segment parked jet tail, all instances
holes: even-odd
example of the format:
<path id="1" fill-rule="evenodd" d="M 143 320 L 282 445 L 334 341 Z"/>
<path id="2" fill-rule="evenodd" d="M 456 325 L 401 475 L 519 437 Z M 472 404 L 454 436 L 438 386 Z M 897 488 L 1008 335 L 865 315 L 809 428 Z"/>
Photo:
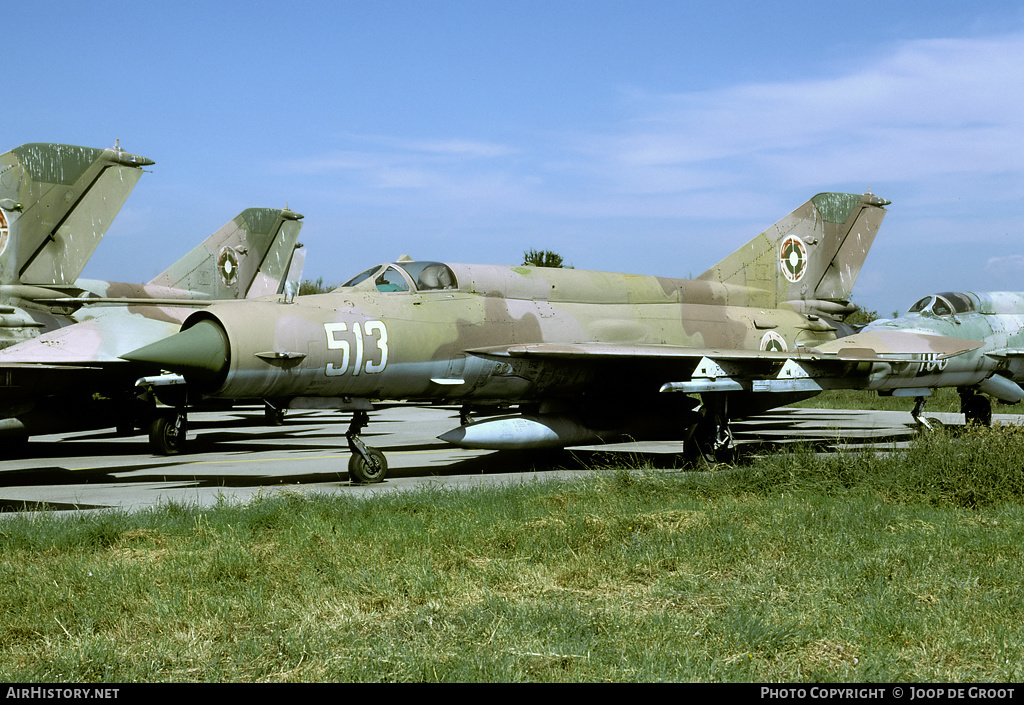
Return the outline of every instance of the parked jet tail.
<path id="1" fill-rule="evenodd" d="M 717 281 L 737 289 L 737 299 L 746 299 L 746 305 L 773 308 L 788 305 L 802 312 L 844 316 L 856 309 L 849 302 L 852 288 L 886 212 L 884 206 L 891 203 L 872 194 L 822 193 L 817 195 L 700 276 L 700 280 Z"/>
<path id="2" fill-rule="evenodd" d="M 150 281 L 149 285 L 161 286 L 185 290 L 214 299 L 232 299 L 280 292 L 288 275 L 301 226 L 300 219 L 304 216 L 286 209 L 251 208 L 242 212 L 165 271 Z"/>
<path id="3" fill-rule="evenodd" d="M 153 160 L 125 152 L 117 145 L 111 149 L 99 149 L 52 143 L 26 144 L 0 155 L 0 284 L 11 285 L 21 284 L 49 286 L 69 285 L 75 281 L 142 174 L 142 167 L 154 164 Z"/>

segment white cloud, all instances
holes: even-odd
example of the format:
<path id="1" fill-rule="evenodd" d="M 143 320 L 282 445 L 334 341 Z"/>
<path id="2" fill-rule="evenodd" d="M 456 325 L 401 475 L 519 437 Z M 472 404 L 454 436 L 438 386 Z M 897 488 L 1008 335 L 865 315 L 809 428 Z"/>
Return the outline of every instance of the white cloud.
<path id="1" fill-rule="evenodd" d="M 987 261 L 985 267 L 988 272 L 997 277 L 1005 277 L 1012 276 L 1019 277 L 1024 275 L 1024 255 L 1010 255 L 1010 256 L 990 258 Z"/>
<path id="2" fill-rule="evenodd" d="M 374 135 L 338 134 L 336 148 L 283 166 L 288 174 L 331 175 L 346 199 L 373 202 L 385 192 L 401 189 L 408 204 L 466 200 L 495 214 L 509 212 L 580 217 L 736 217 L 728 208 L 706 204 L 735 202 L 748 193 L 762 193 L 761 201 L 789 204 L 795 191 L 809 194 L 829 188 L 874 190 L 884 196 L 893 183 L 908 184 L 917 194 L 945 192 L 933 186 L 941 179 L 962 179 L 962 197 L 974 200 L 991 196 L 971 189 L 987 175 L 1019 174 L 1024 164 L 1024 70 L 1024 34 L 991 38 L 908 41 L 873 61 L 828 78 L 742 85 L 697 92 L 656 94 L 635 90 L 624 93 L 632 118 L 588 133 L 533 134 L 528 146 L 454 135 L 420 139 Z"/>
<path id="3" fill-rule="evenodd" d="M 977 172 L 1018 171 L 1024 161 L 1024 71 L 1024 34 L 988 39 L 933 40 L 909 42 L 871 66 L 829 79 L 736 86 L 696 93 L 636 96 L 637 117 L 618 134 L 591 136 L 580 150 L 588 155 L 604 154 L 610 180 L 618 173 L 628 174 L 627 190 L 644 191 L 637 180 L 649 181 L 651 190 L 663 190 L 665 169 L 708 169 L 717 183 L 726 163 L 738 183 L 771 176 L 775 184 L 798 186 L 845 178 L 905 180 Z M 679 186 L 698 180 L 692 172 Z"/>

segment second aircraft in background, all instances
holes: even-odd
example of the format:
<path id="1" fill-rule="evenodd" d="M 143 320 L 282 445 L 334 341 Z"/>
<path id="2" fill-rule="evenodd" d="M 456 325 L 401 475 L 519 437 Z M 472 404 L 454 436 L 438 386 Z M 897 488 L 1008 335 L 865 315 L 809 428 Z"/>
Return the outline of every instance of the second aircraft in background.
<path id="1" fill-rule="evenodd" d="M 57 144 L 25 145 L 0 156 L 0 225 L 0 272 L 5 280 L 0 289 L 5 304 L 0 313 L 0 428 L 1 448 L 11 449 L 32 434 L 112 426 L 123 429 L 146 428 L 161 451 L 173 450 L 178 431 L 166 415 L 158 414 L 151 394 L 140 395 L 134 384 L 140 375 L 158 370 L 125 362 L 118 355 L 176 333 L 189 312 L 218 300 L 284 294 L 289 281 L 297 288 L 305 253 L 297 241 L 302 216 L 287 209 L 253 208 L 245 210 L 146 285 L 83 279 L 78 276 L 142 172 L 140 167 L 154 162 L 116 150 L 101 150 Z"/>
<path id="2" fill-rule="evenodd" d="M 1005 404 L 1015 404 L 1024 399 L 1024 390 L 1019 384 L 1024 381 L 1024 292 L 946 292 L 926 296 L 915 302 L 904 316 L 895 319 L 875 321 L 866 327 L 862 335 L 879 336 L 894 332 L 972 339 L 979 343 L 977 348 L 954 357 L 933 360 L 924 365 L 910 366 L 895 364 L 871 380 L 865 388 L 877 390 L 881 393 L 916 398 L 913 417 L 925 425 L 931 423 L 921 416 L 925 399 L 936 387 L 956 387 L 960 393 L 961 409 L 967 423 L 991 424 L 990 396 Z"/>

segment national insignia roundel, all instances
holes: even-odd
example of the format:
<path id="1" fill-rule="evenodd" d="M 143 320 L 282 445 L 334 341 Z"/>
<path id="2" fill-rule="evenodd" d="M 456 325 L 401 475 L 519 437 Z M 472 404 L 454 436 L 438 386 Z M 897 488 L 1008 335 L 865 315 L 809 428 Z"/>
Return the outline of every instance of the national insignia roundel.
<path id="1" fill-rule="evenodd" d="M 224 247 L 221 251 L 217 261 L 217 267 L 220 278 L 225 285 L 230 286 L 234 284 L 237 278 L 238 272 L 238 264 L 237 255 L 233 248 L 229 247 Z"/>
<path id="2" fill-rule="evenodd" d="M 784 338 L 774 331 L 768 331 L 763 336 L 760 343 L 760 349 L 764 351 L 771 351 L 786 352 L 788 348 Z"/>
<path id="3" fill-rule="evenodd" d="M 797 236 L 789 235 L 782 241 L 780 248 L 780 263 L 782 271 L 787 280 L 793 283 L 799 282 L 805 274 L 807 265 L 807 250 L 805 244 Z"/>
<path id="4" fill-rule="evenodd" d="M 9 237 L 9 225 L 4 212 L 0 209 L 0 255 L 5 251 Z"/>

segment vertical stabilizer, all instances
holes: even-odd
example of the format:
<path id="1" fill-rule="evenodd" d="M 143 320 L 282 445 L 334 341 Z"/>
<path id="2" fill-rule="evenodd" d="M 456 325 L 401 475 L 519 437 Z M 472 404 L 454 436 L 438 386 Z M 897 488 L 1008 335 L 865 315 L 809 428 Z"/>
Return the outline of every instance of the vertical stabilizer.
<path id="1" fill-rule="evenodd" d="M 836 313 L 847 310 L 852 288 L 886 212 L 884 208 L 890 202 L 871 194 L 822 193 L 817 195 L 700 276 L 700 280 L 717 281 L 730 286 L 730 303 L 771 308 L 788 305 L 800 310 Z"/>
<path id="2" fill-rule="evenodd" d="M 303 216 L 286 209 L 252 208 L 245 210 L 148 284 L 188 290 L 215 299 L 233 299 L 254 295 L 253 290 L 272 294 L 278 292 L 287 273 L 301 226 L 300 220 Z"/>
<path id="3" fill-rule="evenodd" d="M 107 150 L 52 143 L 24 144 L 0 156 L 0 284 L 65 285 L 74 283 L 142 174 L 142 167 L 154 164 L 152 160 L 125 152 L 118 146 Z"/>

